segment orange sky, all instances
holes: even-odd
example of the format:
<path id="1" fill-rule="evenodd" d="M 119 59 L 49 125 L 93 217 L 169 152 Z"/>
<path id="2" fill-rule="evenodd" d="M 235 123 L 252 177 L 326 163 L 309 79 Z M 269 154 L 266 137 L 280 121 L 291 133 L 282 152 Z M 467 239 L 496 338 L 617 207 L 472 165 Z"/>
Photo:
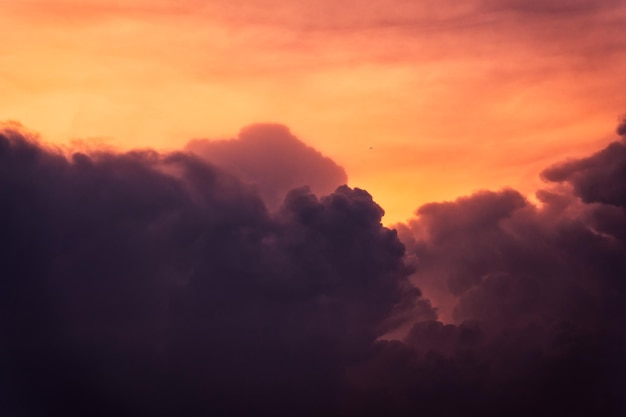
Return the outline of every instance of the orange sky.
<path id="1" fill-rule="evenodd" d="M 618 116 L 626 112 L 626 2 L 615 0 L 522 1 L 518 0 L 433 1 L 395 0 L 348 1 L 312 0 L 289 1 L 259 0 L 241 2 L 185 0 L 0 0 L 0 95 L 0 120 L 17 120 L 50 141 L 64 143 L 77 138 L 97 138 L 122 147 L 178 148 L 197 137 L 217 138 L 234 137 L 241 127 L 254 122 L 285 123 L 296 135 L 345 167 L 351 185 L 367 189 L 386 210 L 385 223 L 407 219 L 420 203 L 454 197 L 481 188 L 511 185 L 529 194 L 540 185 L 537 173 L 550 162 L 590 152 L 612 139 Z"/>

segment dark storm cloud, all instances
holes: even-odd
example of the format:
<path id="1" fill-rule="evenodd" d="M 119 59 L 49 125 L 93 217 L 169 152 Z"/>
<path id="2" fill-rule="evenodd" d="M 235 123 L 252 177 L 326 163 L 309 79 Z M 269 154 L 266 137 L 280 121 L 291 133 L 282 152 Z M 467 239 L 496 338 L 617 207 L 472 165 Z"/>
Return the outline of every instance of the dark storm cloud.
<path id="1" fill-rule="evenodd" d="M 587 203 L 597 202 L 626 208 L 626 138 L 613 143 L 603 150 L 589 157 L 564 163 L 551 167 L 543 172 L 544 178 L 550 181 L 567 182 L 573 186 L 575 194 Z M 618 134 L 626 137 L 626 122 L 623 121 L 617 129 Z"/>
<path id="2" fill-rule="evenodd" d="M 117 415 L 121 416 L 224 415 L 401 416 L 428 414 L 440 416 L 623 415 L 626 386 L 625 314 L 626 278 L 626 217 L 617 185 L 624 184 L 622 141 L 592 156 L 547 169 L 545 177 L 553 182 L 537 195 L 542 205 L 535 205 L 514 190 L 484 191 L 449 202 L 427 204 L 418 209 L 416 218 L 397 232 L 381 226 L 382 209 L 365 190 L 343 186 L 321 198 L 305 186 L 289 190 L 279 208 L 269 211 L 254 187 L 191 153 L 159 154 L 151 151 L 122 153 L 96 152 L 65 157 L 12 128 L 0 134 L 0 320 L 1 412 L 18 416 Z M 587 183 L 599 194 L 588 194 Z"/>
<path id="3" fill-rule="evenodd" d="M 106 415 L 205 415 L 209 413 L 315 415 L 332 411 L 338 402 L 343 369 L 354 361 L 404 313 L 420 295 L 407 281 L 410 270 L 403 261 L 404 249 L 395 232 L 381 226 L 382 210 L 366 191 L 343 186 L 321 200 L 306 188 L 291 190 L 278 214 L 269 215 L 260 197 L 247 185 L 189 153 L 163 155 L 151 152 L 74 154 L 69 160 L 12 128 L 0 134 L 0 261 L 2 265 L 0 300 L 3 379 L 10 395 L 2 398 L 3 414 L 31 416 Z"/>
<path id="4" fill-rule="evenodd" d="M 624 334 L 626 285 L 626 214 L 623 203 L 626 155 L 622 142 L 616 142 L 592 156 L 553 167 L 543 173 L 546 179 L 559 183 L 553 188 L 536 193 L 542 206 L 536 206 L 514 191 L 482 192 L 450 202 L 426 204 L 418 209 L 416 219 L 400 229 L 400 237 L 407 243 L 407 255 L 416 260 L 415 284 L 423 290 L 424 297 L 431 298 L 441 317 L 457 324 L 446 324 L 433 320 L 418 320 L 403 342 L 387 342 L 377 345 L 369 359 L 351 370 L 356 398 L 369 398 L 357 404 L 365 409 L 396 407 L 400 416 L 406 410 L 421 410 L 439 415 L 600 415 L 622 415 L 626 411 L 623 393 L 626 388 L 626 343 Z M 378 385 L 381 380 L 387 382 L 384 388 Z"/>
<path id="5" fill-rule="evenodd" d="M 205 140 L 193 140 L 187 145 L 187 149 L 197 154 L 208 161 L 236 175 L 245 181 L 256 185 L 264 199 L 272 209 L 279 206 L 287 192 L 293 188 L 304 186 L 309 186 L 313 193 L 320 195 L 329 194 L 339 186 L 347 182 L 346 172 L 331 160 L 299 140 L 284 126 L 276 124 L 255 124 L 242 129 L 237 139 L 213 141 Z"/>

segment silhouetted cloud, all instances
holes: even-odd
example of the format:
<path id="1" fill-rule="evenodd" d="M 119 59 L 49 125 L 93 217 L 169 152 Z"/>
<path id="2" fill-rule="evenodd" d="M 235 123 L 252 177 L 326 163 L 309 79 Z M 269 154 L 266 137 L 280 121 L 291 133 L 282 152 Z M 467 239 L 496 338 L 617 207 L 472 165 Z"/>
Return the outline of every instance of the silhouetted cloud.
<path id="1" fill-rule="evenodd" d="M 625 137 L 622 141 L 613 143 L 603 150 L 587 158 L 566 162 L 547 169 L 543 173 L 544 178 L 551 181 L 566 182 L 573 186 L 575 194 L 587 203 L 597 202 L 626 208 L 626 150 L 626 122 L 622 122 L 617 129 L 617 133 Z"/>
<path id="2" fill-rule="evenodd" d="M 232 415 L 395 416 L 426 414 L 442 416 L 623 415 L 626 386 L 625 322 L 626 270 L 626 214 L 621 198 L 625 179 L 623 142 L 617 142 L 592 156 L 549 168 L 544 174 L 550 186 L 536 194 L 542 204 L 536 206 L 515 190 L 483 191 L 449 202 L 423 204 L 416 218 L 396 231 L 381 226 L 382 209 L 365 190 L 343 186 L 321 198 L 306 187 L 277 186 L 286 196 L 278 208 L 269 211 L 255 186 L 191 153 L 93 152 L 64 156 L 14 127 L 0 133 L 0 259 L 2 271 L 0 294 L 1 380 L 4 387 L 0 403 L 4 414 L 23 416 L 91 415 L 150 416 L 228 414 Z M 250 158 L 244 165 L 262 171 L 270 156 L 245 149 L 236 153 Z M 255 134 L 287 132 L 283 127 L 253 127 Z M 285 166 L 278 170 L 286 175 L 296 168 Z M 286 135 L 287 143 L 302 145 Z"/>
<path id="3" fill-rule="evenodd" d="M 0 256 L 2 271 L 0 306 L 2 340 L 3 386 L 13 389 L 3 413 L 28 416 L 83 415 L 205 415 L 218 412 L 248 415 L 266 412 L 276 415 L 321 415 L 338 407 L 343 368 L 359 358 L 374 341 L 396 324 L 392 316 L 402 314 L 420 294 L 406 280 L 411 271 L 404 263 L 404 247 L 393 232 L 379 223 L 383 212 L 367 192 L 343 186 L 327 197 L 318 198 L 306 188 L 291 190 L 278 214 L 269 214 L 259 196 L 247 185 L 191 154 L 146 152 L 75 154 L 69 159 L 40 145 L 17 130 L 8 129 L 0 135 Z"/>
<path id="4" fill-rule="evenodd" d="M 359 376 L 360 392 L 373 403 L 365 408 L 380 407 L 388 402 L 401 409 L 425 410 L 441 415 L 493 415 L 587 415 L 591 414 L 620 415 L 626 410 L 622 392 L 626 389 L 626 344 L 623 326 L 626 319 L 626 215 L 624 197 L 626 154 L 622 140 L 591 156 L 552 167 L 544 172 L 544 178 L 562 184 L 536 193 L 542 206 L 535 206 L 514 190 L 484 191 L 450 202 L 426 204 L 417 210 L 417 218 L 400 228 L 400 235 L 417 266 L 413 281 L 450 324 L 433 321 L 418 321 L 406 336 L 405 345 L 396 342 L 381 344 L 370 359 L 352 372 Z M 391 381 L 384 391 L 376 388 L 378 377 Z M 455 396 L 456 406 L 445 403 L 447 396 Z M 388 363 L 403 370 L 383 369 Z"/>
<path id="5" fill-rule="evenodd" d="M 208 161 L 238 176 L 245 181 L 256 185 L 267 204 L 273 208 L 278 207 L 288 191 L 296 187 L 309 186 L 313 193 L 320 195 L 329 194 L 339 186 L 347 182 L 346 172 L 333 161 L 299 140 L 284 126 L 276 124 L 255 124 L 242 129 L 237 139 L 212 141 L 206 140 L 193 140 L 187 145 L 187 149 L 197 154 Z"/>

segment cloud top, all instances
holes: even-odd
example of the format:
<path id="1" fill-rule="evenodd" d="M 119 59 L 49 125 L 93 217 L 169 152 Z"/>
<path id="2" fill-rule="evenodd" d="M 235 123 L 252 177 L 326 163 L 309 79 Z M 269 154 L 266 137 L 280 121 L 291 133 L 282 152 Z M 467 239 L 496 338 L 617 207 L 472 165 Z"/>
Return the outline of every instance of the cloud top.
<path id="1" fill-rule="evenodd" d="M 188 143 L 186 149 L 198 155 L 207 161 L 231 172 L 246 182 L 256 185 L 267 204 L 272 208 L 278 207 L 289 190 L 307 185 L 313 193 L 320 195 L 329 194 L 339 186 L 347 182 L 347 176 L 344 170 L 329 158 L 305 144 L 293 135 L 286 126 L 278 124 L 255 124 L 243 128 L 237 138 L 228 140 L 194 140 Z"/>

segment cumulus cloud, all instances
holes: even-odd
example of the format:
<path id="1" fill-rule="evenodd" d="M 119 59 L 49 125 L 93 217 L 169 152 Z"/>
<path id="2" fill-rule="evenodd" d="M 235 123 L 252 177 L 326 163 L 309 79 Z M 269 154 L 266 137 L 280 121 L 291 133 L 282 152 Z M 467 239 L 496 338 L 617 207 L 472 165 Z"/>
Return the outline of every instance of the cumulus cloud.
<path id="1" fill-rule="evenodd" d="M 623 330 L 626 314 L 623 301 L 626 294 L 626 215 L 623 197 L 626 180 L 626 154 L 622 140 L 589 157 L 549 167 L 543 174 L 549 186 L 536 194 L 542 205 L 534 205 L 515 190 L 484 191 L 449 202 L 426 204 L 418 209 L 416 218 L 400 228 L 400 236 L 407 245 L 407 255 L 416 260 L 416 272 L 412 279 L 448 324 L 433 320 L 418 320 L 403 342 L 386 342 L 378 346 L 368 361 L 353 370 L 353 375 L 359 375 L 358 392 L 367 396 L 375 408 L 390 403 L 401 410 L 424 409 L 442 415 L 488 415 L 622 414 L 626 410 L 622 393 L 626 387 L 626 343 Z M 390 382 L 384 391 L 375 385 L 379 377 Z M 456 396 L 457 406 L 444 403 L 447 396 Z"/>
<path id="2" fill-rule="evenodd" d="M 390 316 L 402 314 L 419 296 L 407 281 L 410 268 L 404 264 L 404 247 L 395 233 L 379 223 L 383 212 L 367 192 L 342 186 L 328 196 L 319 198 L 306 187 L 292 190 L 278 212 L 270 215 L 258 193 L 235 177 L 189 153 L 160 154 L 151 152 L 73 154 L 69 159 L 13 128 L 0 134 L 0 259 L 2 266 L 0 309 L 2 340 L 3 386 L 12 387 L 2 413 L 31 416 L 84 415 L 205 415 L 209 413 L 295 415 L 319 415 L 337 409 L 343 370 L 395 323 Z"/>
<path id="3" fill-rule="evenodd" d="M 622 140 L 611 144 L 603 150 L 589 157 L 560 164 L 543 171 L 544 178 L 550 181 L 561 182 L 567 182 L 573 186 L 575 194 L 587 203 L 597 202 L 625 208 L 626 204 L 626 157 L 626 121 L 622 121 L 616 131 L 623 136 Z"/>
<path id="4" fill-rule="evenodd" d="M 257 124 L 243 128 L 236 139 L 211 141 L 207 140 L 192 140 L 186 148 L 208 161 L 236 175 L 243 180 L 257 186 L 261 195 L 271 208 L 278 207 L 290 189 L 308 185 L 313 193 L 320 195 L 329 194 L 339 186 L 347 182 L 346 172 L 333 161 L 305 144 L 293 135 L 286 126 L 275 124 Z"/>
<path id="5" fill-rule="evenodd" d="M 543 173 L 549 184 L 536 195 L 542 204 L 533 204 L 516 190 L 483 191 L 451 201 L 420 206 L 413 220 L 393 231 L 380 225 L 383 210 L 365 190 L 341 186 L 321 197 L 308 187 L 282 183 L 275 189 L 286 195 L 280 204 L 268 211 L 263 190 L 234 168 L 216 166 L 191 151 L 170 153 L 93 151 L 67 156 L 45 147 L 15 126 L 0 133 L 0 247 L 0 326 L 3 393 L 0 402 L 4 414 L 22 416 L 113 415 L 289 415 L 372 416 L 432 414 L 437 416 L 620 415 L 626 410 L 622 393 L 626 390 L 626 342 L 624 334 L 626 283 L 626 214 L 619 187 L 625 183 L 623 140 L 589 157 L 550 167 Z M 242 165 L 262 171 L 270 156 L 222 143 L 224 154 L 260 158 Z M 253 127 L 254 135 L 282 131 L 288 142 L 304 149 L 282 127 Z M 292 172 L 289 165 L 277 171 Z"/>

